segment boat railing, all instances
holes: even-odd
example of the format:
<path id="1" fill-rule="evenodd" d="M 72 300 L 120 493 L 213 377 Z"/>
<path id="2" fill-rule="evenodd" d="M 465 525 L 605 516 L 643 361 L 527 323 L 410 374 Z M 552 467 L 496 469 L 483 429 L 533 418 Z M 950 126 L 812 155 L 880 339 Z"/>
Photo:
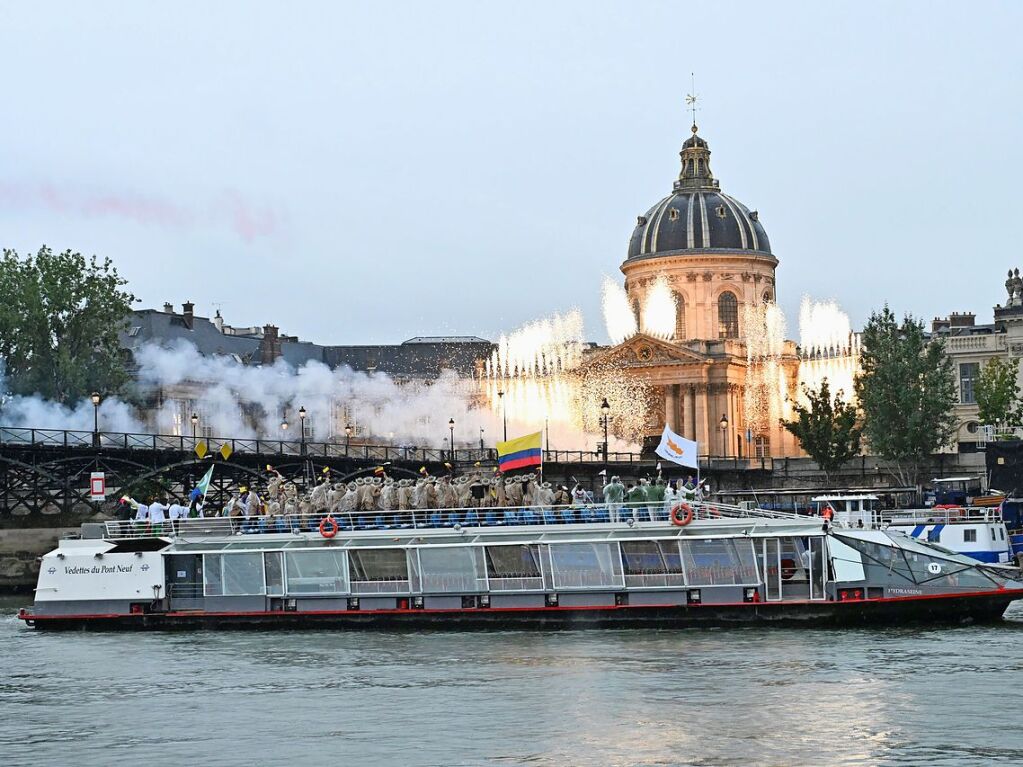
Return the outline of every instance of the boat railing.
<path id="1" fill-rule="evenodd" d="M 599 524 L 633 526 L 639 523 L 667 523 L 670 519 L 671 507 L 661 502 L 614 504 L 579 504 L 560 506 L 474 507 L 388 511 L 374 510 L 268 514 L 257 516 L 222 516 L 178 519 L 155 522 L 148 520 L 121 520 L 105 522 L 106 537 L 110 539 L 153 537 L 212 537 L 259 534 L 318 533 L 329 538 L 344 532 L 373 530 L 495 528 L 536 525 L 552 527 L 574 524 Z M 794 513 L 736 506 L 712 502 L 685 502 L 692 510 L 694 520 L 748 518 L 806 519 Z"/>
<path id="2" fill-rule="evenodd" d="M 1003 521 L 1000 507 L 962 507 L 940 508 L 930 508 L 897 510 L 883 513 L 883 520 L 890 524 L 945 524 L 968 523 L 995 523 Z"/>

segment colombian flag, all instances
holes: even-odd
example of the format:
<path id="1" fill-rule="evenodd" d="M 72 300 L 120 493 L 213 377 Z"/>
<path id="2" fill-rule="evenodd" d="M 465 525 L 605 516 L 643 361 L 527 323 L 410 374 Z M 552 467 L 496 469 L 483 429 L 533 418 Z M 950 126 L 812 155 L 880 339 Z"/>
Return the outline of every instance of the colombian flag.
<path id="1" fill-rule="evenodd" d="M 513 470 L 542 464 L 542 432 L 537 432 L 532 434 L 502 442 L 496 444 L 498 455 L 498 464 L 500 472 L 507 472 Z"/>

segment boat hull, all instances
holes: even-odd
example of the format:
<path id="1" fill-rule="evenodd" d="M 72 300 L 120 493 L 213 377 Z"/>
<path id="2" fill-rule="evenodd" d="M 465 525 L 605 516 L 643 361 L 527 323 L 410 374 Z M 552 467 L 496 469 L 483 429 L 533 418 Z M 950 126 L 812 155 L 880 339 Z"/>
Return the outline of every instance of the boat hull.
<path id="1" fill-rule="evenodd" d="M 399 610 L 296 612 L 179 612 L 96 615 L 37 615 L 25 610 L 18 617 L 36 629 L 59 630 L 283 629 L 504 630 L 565 630 L 651 628 L 671 629 L 697 627 L 747 625 L 841 627 L 863 625 L 902 625 L 908 623 L 958 624 L 999 621 L 1012 601 L 1023 598 L 1023 589 L 1002 591 L 845 601 L 805 601 L 690 605 L 628 605 L 593 607 L 564 607 L 439 610 L 406 609 Z"/>

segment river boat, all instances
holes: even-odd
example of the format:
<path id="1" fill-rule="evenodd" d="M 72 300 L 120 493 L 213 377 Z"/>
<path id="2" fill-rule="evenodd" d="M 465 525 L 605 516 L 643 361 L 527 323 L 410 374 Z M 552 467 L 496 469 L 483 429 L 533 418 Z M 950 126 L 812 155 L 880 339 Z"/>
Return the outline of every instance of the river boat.
<path id="1" fill-rule="evenodd" d="M 1023 597 L 1020 572 L 983 563 L 893 530 L 869 529 L 792 513 L 695 502 L 672 508 L 578 506 L 555 509 L 464 509 L 326 516 L 188 519 L 156 527 L 121 521 L 83 526 L 81 537 L 64 539 L 43 557 L 33 606 L 20 610 L 20 618 L 35 629 L 123 628 L 127 629 L 256 627 L 561 629 L 607 627 L 680 627 L 729 624 L 818 625 L 900 624 L 913 621 L 964 622 L 999 619 L 1012 601 Z"/>
<path id="2" fill-rule="evenodd" d="M 829 509 L 835 521 L 849 527 L 892 530 L 900 532 L 914 539 L 923 540 L 983 562 L 994 563 L 1015 563 L 1008 529 L 1002 514 L 1002 507 L 941 505 L 919 509 L 881 510 L 878 496 L 867 493 L 818 495 L 811 500 L 811 512 L 818 515 Z"/>

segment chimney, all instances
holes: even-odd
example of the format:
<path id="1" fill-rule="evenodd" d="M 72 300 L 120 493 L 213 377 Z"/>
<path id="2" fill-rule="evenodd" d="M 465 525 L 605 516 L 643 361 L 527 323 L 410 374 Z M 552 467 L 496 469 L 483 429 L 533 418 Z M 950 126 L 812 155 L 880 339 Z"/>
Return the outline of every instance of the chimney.
<path id="1" fill-rule="evenodd" d="M 278 327 L 273 325 L 265 325 L 263 328 L 263 336 L 260 340 L 259 349 L 260 360 L 262 365 L 272 365 L 276 359 L 282 356 L 281 342 L 279 336 Z"/>
<path id="2" fill-rule="evenodd" d="M 964 327 L 971 327 L 975 326 L 975 314 L 968 312 L 961 313 L 953 312 L 949 318 L 951 327 L 955 328 Z"/>
<path id="3" fill-rule="evenodd" d="M 165 302 L 163 306 L 163 312 L 169 314 L 173 314 L 173 307 L 171 303 Z"/>
<path id="4" fill-rule="evenodd" d="M 223 329 L 224 323 L 221 314 L 217 308 L 213 323 L 219 332 L 223 333 Z"/>
<path id="5" fill-rule="evenodd" d="M 183 302 L 183 309 L 182 314 L 185 324 L 188 329 L 192 329 L 194 324 L 194 304 L 189 301 Z"/>

